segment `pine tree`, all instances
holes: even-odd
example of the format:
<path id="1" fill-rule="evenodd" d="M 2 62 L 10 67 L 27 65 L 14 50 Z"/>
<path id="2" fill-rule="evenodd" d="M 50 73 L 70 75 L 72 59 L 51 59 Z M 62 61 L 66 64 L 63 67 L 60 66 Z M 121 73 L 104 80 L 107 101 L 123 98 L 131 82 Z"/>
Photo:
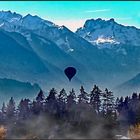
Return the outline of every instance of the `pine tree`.
<path id="1" fill-rule="evenodd" d="M 40 113 L 40 107 L 38 105 L 37 101 L 34 100 L 32 103 L 31 110 L 34 116 L 35 115 L 39 115 Z"/>
<path id="2" fill-rule="evenodd" d="M 6 107 L 4 102 L 3 101 L 2 109 L 2 113 L 5 114 L 6 112 Z"/>
<path id="3" fill-rule="evenodd" d="M 124 100 L 124 106 L 127 110 L 128 109 L 129 103 L 129 97 L 127 95 Z"/>
<path id="4" fill-rule="evenodd" d="M 103 114 L 104 120 L 103 118 L 104 122 L 103 120 L 104 129 L 106 130 L 106 136 L 104 137 L 113 137 L 114 134 L 112 132 L 114 127 L 115 128 L 117 126 L 117 122 L 116 121 L 117 117 L 117 113 L 116 111 L 114 99 L 113 92 L 109 91 L 106 87 L 104 94 L 103 92 L 103 106 L 102 104 L 103 108 L 102 106 L 103 110 Z"/>
<path id="5" fill-rule="evenodd" d="M 124 99 L 122 96 L 119 101 L 119 103 L 123 103 Z"/>
<path id="6" fill-rule="evenodd" d="M 59 93 L 58 98 L 59 102 L 61 102 L 65 103 L 67 98 L 67 94 L 64 88 L 60 91 L 60 95 Z"/>
<path id="7" fill-rule="evenodd" d="M 60 118 L 61 116 L 61 119 L 64 115 L 66 111 L 66 103 L 67 95 L 65 89 L 63 88 L 60 92 L 58 96 L 58 100 L 57 98 L 58 102 L 58 114 Z"/>
<path id="8" fill-rule="evenodd" d="M 30 115 L 30 111 L 29 104 L 30 100 L 28 99 L 23 99 L 25 100 L 22 99 L 19 104 L 18 108 L 19 112 L 18 115 L 20 119 L 25 119 L 29 117 Z"/>
<path id="9" fill-rule="evenodd" d="M 46 99 L 45 98 L 43 91 L 42 92 L 41 88 L 36 98 L 36 101 L 38 102 L 42 102 Z"/>
<path id="10" fill-rule="evenodd" d="M 104 93 L 103 94 L 103 109 L 106 115 L 108 112 L 110 115 L 110 112 L 114 111 L 115 105 L 114 101 L 114 97 L 112 93 L 114 93 L 110 91 L 106 88 Z"/>
<path id="11" fill-rule="evenodd" d="M 46 108 L 49 113 L 56 114 L 58 109 L 57 101 L 56 97 L 57 91 L 53 88 L 52 88 L 49 93 L 48 97 L 46 99 Z"/>
<path id="12" fill-rule="evenodd" d="M 120 112 L 122 109 L 124 104 L 123 100 L 124 101 L 123 97 L 121 97 L 118 102 L 117 105 L 118 103 L 117 107 L 117 111 Z"/>
<path id="13" fill-rule="evenodd" d="M 68 113 L 68 115 L 67 119 L 70 121 L 75 121 L 76 119 L 76 95 L 74 89 L 73 89 L 69 92 L 71 93 L 67 96 L 67 100 L 66 109 Z"/>
<path id="14" fill-rule="evenodd" d="M 75 92 L 73 88 L 71 92 L 70 90 L 70 93 L 67 97 L 67 108 L 70 108 L 76 104 L 76 99 L 75 101 L 76 97 Z"/>
<path id="15" fill-rule="evenodd" d="M 132 97 L 129 103 L 128 108 L 128 117 L 127 117 L 130 124 L 132 124 L 136 123 L 136 120 L 139 120 L 139 116 L 138 118 L 139 114 L 136 113 L 139 112 L 139 101 L 137 93 L 133 93 L 132 96 Z"/>
<path id="16" fill-rule="evenodd" d="M 36 102 L 35 100 L 36 104 L 36 112 L 40 113 L 41 112 L 45 110 L 45 106 L 44 108 L 45 104 L 45 97 L 43 92 L 40 88 L 40 90 L 36 98 Z M 34 104 L 35 106 L 35 103 Z"/>
<path id="17" fill-rule="evenodd" d="M 7 106 L 6 113 L 8 118 L 10 119 L 14 118 L 15 114 L 15 102 L 12 96 L 11 99 L 10 98 L 9 102 Z"/>
<path id="18" fill-rule="evenodd" d="M 86 93 L 83 86 L 81 86 L 80 90 L 80 94 L 78 96 L 78 102 L 81 103 L 88 103 L 89 97 L 89 96 L 87 92 Z"/>
<path id="19" fill-rule="evenodd" d="M 49 93 L 48 97 L 46 99 L 47 102 L 50 102 L 56 100 L 56 96 L 57 92 L 54 88 L 52 88 Z"/>
<path id="20" fill-rule="evenodd" d="M 97 87 L 99 86 L 94 85 L 94 87 L 90 94 L 90 103 L 94 109 L 95 111 L 99 113 L 100 112 L 101 102 L 101 96 L 102 92 L 101 94 L 102 91 Z"/>
<path id="21" fill-rule="evenodd" d="M 2 116 L 1 117 L 3 118 L 0 118 L 4 121 L 6 118 L 6 113 L 7 107 L 6 109 L 5 103 L 3 103 L 2 107 L 1 111 L 2 109 Z"/>
<path id="22" fill-rule="evenodd" d="M 129 109 L 133 110 L 132 111 L 132 112 L 136 112 L 138 109 L 139 100 L 138 97 L 137 93 L 133 93 L 132 96 L 132 98 L 129 103 Z"/>
<path id="23" fill-rule="evenodd" d="M 89 123 L 90 119 L 91 117 L 92 119 L 93 114 L 95 114 L 95 112 L 94 112 L 92 108 L 92 110 L 94 113 L 91 113 L 91 104 L 90 106 L 89 99 L 89 94 L 86 92 L 85 91 L 82 85 L 80 89 L 80 94 L 78 96 L 78 101 L 76 113 L 76 119 L 80 127 L 85 128 L 83 127 L 87 128 L 87 124 Z"/>
<path id="24" fill-rule="evenodd" d="M 138 98 L 138 97 L 137 93 L 133 93 L 132 96 L 132 100 L 137 100 Z"/>

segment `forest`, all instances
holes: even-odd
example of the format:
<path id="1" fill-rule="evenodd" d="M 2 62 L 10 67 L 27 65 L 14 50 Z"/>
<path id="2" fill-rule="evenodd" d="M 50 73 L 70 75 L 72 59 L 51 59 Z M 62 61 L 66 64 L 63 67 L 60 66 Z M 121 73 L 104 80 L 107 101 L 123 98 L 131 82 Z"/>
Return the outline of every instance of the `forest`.
<path id="1" fill-rule="evenodd" d="M 58 91 L 54 88 L 52 88 L 46 97 L 41 89 L 35 99 L 32 101 L 26 98 L 21 100 L 16 107 L 14 99 L 12 96 L 7 104 L 3 103 L 0 113 L 0 138 L 21 139 L 30 139 L 28 138 L 37 139 L 44 139 L 42 138 L 51 139 L 69 139 L 67 138 L 74 139 L 86 138 L 91 139 L 100 139 L 104 138 L 111 139 L 116 138 L 121 135 L 124 136 L 130 136 L 134 138 L 140 138 L 134 131 L 134 126 L 138 126 L 140 119 L 140 94 L 136 93 L 132 93 L 132 96 L 122 97 L 116 97 L 112 94 L 114 93 L 108 89 L 101 90 L 97 85 L 94 85 L 92 90 L 88 94 L 82 85 L 78 94 L 73 89 L 67 93 L 65 89 Z"/>

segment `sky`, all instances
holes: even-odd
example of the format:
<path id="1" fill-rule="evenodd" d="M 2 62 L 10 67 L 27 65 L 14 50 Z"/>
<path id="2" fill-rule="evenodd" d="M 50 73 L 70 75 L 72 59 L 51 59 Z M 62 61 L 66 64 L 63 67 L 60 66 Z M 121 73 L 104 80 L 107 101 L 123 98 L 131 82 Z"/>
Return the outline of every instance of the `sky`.
<path id="1" fill-rule="evenodd" d="M 140 28 L 140 2 L 138 1 L 9 1 L 0 1 L 0 10 L 4 10 L 5 11 L 9 10 L 13 12 L 16 12 L 23 15 L 24 16 L 28 14 L 37 15 L 43 18 L 44 19 L 51 21 L 58 25 L 64 25 L 66 26 L 73 31 L 76 31 L 76 29 L 83 26 L 85 21 L 88 19 L 95 19 L 99 18 L 106 19 L 114 18 L 116 22 L 117 22 L 124 25 L 137 26 L 135 27 Z"/>

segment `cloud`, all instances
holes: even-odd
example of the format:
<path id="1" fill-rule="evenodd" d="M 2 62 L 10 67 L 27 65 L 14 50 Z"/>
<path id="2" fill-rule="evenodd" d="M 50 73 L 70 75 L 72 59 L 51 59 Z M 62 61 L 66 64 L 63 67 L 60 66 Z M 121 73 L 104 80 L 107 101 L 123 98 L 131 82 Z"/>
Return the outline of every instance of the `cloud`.
<path id="1" fill-rule="evenodd" d="M 97 10 L 88 10 L 83 12 L 88 13 L 93 13 L 104 12 L 108 12 L 112 10 L 108 9 L 99 9 Z"/>

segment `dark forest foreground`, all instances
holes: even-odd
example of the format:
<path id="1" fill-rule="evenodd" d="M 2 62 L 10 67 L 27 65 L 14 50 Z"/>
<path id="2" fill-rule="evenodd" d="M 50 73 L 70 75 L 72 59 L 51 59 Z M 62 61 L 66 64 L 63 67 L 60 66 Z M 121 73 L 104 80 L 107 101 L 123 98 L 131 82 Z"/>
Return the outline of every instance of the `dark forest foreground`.
<path id="1" fill-rule="evenodd" d="M 67 94 L 64 88 L 58 93 L 53 87 L 46 98 L 42 90 L 38 94 L 35 100 L 31 101 L 28 99 L 22 99 L 17 107 L 15 106 L 15 102 L 12 97 L 7 105 L 3 104 L 0 114 L 0 122 L 1 126 L 0 131 L 0 138 L 20 138 L 24 139 L 31 138 L 39 139 L 48 138 L 53 139 L 58 138 L 62 139 L 71 138 L 75 139 L 78 138 L 86 138 L 97 139 L 106 138 L 108 139 L 117 138 L 116 135 L 120 135 L 127 136 L 130 129 L 132 133 L 132 127 L 140 122 L 140 97 L 137 93 L 133 93 L 131 97 L 126 97 L 114 98 L 113 93 L 106 88 L 103 92 L 98 86 L 94 85 L 92 91 L 88 94 L 84 89 L 82 85 L 79 94 L 75 93 L 74 88 Z"/>

